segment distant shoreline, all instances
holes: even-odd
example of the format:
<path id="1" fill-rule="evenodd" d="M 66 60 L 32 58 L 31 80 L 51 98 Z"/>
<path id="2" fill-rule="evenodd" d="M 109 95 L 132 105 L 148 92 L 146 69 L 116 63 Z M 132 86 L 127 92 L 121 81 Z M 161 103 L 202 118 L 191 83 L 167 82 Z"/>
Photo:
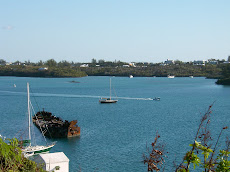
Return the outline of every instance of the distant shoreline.
<path id="1" fill-rule="evenodd" d="M 102 76 L 109 77 L 128 77 L 129 79 L 129 76 L 119 75 L 94 75 L 78 76 L 80 77 L 76 76 L 43 76 L 23 75 L 17 76 L 19 75 L 0 75 L 0 77 L 24 77 L 39 78 L 79 78 L 91 76 L 100 77 L 104 77 Z M 154 78 L 154 77 L 158 78 L 162 77 L 160 78 L 167 78 L 167 76 L 143 76 L 137 75 L 139 76 L 133 76 L 133 78 L 141 77 L 145 77 Z M 193 76 L 194 78 L 197 77 L 203 77 L 207 79 L 220 79 L 216 77 L 197 76 Z M 175 78 L 188 78 L 191 76 L 175 76 Z"/>
<path id="2" fill-rule="evenodd" d="M 111 66 L 90 66 L 86 67 L 68 66 L 63 67 L 59 66 L 47 66 L 49 67 L 44 66 L 24 65 L 25 66 L 20 65 L 0 66 L 0 76 L 28 77 L 49 78 L 76 78 L 90 76 L 100 76 L 131 77 L 129 76 L 138 77 L 162 77 L 175 76 L 175 78 L 182 77 L 191 77 L 189 78 L 198 77 L 204 77 L 208 79 L 218 79 L 217 84 L 230 85 L 229 81 L 227 80 L 225 75 L 223 74 L 223 70 L 227 69 L 228 64 L 214 65 L 208 64 L 204 66 L 200 66 L 188 64 L 178 64 L 162 66 L 160 65 L 138 66 L 134 67 L 112 66 L 112 64 L 107 64 Z"/>

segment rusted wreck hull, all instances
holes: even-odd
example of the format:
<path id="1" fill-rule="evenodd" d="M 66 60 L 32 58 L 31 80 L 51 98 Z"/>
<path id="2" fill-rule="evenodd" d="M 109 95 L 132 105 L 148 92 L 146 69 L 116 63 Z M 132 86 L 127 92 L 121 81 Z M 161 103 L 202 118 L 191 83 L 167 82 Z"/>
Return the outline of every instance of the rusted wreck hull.
<path id="1" fill-rule="evenodd" d="M 77 120 L 72 120 L 74 121 L 69 122 L 66 120 L 64 121 L 60 118 L 53 115 L 49 112 L 47 112 L 43 110 L 36 113 L 33 117 L 33 123 L 34 123 L 36 127 L 38 127 L 43 134 L 47 137 L 56 138 L 62 138 L 71 137 L 80 136 L 80 128 L 77 124 Z"/>

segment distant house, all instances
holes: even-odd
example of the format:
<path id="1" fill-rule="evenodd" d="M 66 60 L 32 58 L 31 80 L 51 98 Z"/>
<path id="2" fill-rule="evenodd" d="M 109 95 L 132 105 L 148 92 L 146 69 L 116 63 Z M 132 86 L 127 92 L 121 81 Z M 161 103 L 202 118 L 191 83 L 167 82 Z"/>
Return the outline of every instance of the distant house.
<path id="1" fill-rule="evenodd" d="M 21 63 L 19 62 L 15 62 L 10 65 L 21 65 Z"/>
<path id="2" fill-rule="evenodd" d="M 174 64 L 174 60 L 170 60 L 168 59 L 163 63 L 166 65 Z"/>
<path id="3" fill-rule="evenodd" d="M 40 68 L 37 70 L 41 71 L 44 71 L 48 70 L 48 67 L 43 67 L 45 68 Z"/>
<path id="4" fill-rule="evenodd" d="M 12 65 L 12 62 L 6 62 L 7 67 L 8 65 Z"/>
<path id="5" fill-rule="evenodd" d="M 43 166 L 42 167 L 43 169 L 50 172 L 52 171 L 56 172 L 69 172 L 69 160 L 67 156 L 62 152 L 58 152 L 54 153 L 50 153 L 40 154 L 35 157 L 31 160 L 37 163 L 37 165 Z"/>
<path id="6" fill-rule="evenodd" d="M 212 61 L 208 61 L 208 64 L 217 65 L 218 63 L 218 61 L 214 60 L 210 60 Z"/>
<path id="7" fill-rule="evenodd" d="M 89 65 L 87 64 L 84 64 L 80 65 L 80 67 L 89 67 Z"/>
<path id="8" fill-rule="evenodd" d="M 201 65 L 206 66 L 204 65 L 208 62 L 205 60 L 196 60 L 198 61 L 194 61 L 193 64 L 194 65 Z"/>
<path id="9" fill-rule="evenodd" d="M 128 66 L 135 67 L 136 67 L 135 63 L 133 62 L 128 64 L 130 65 Z"/>

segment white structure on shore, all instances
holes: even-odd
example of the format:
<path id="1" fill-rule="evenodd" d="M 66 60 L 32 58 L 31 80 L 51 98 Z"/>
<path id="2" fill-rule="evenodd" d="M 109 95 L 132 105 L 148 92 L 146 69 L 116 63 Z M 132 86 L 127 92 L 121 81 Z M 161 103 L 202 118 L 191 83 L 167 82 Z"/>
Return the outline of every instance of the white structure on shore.
<path id="1" fill-rule="evenodd" d="M 207 62 L 206 60 L 194 60 L 193 65 L 204 66 L 208 63 Z"/>
<path id="2" fill-rule="evenodd" d="M 40 154 L 33 158 L 35 159 L 31 160 L 35 162 L 39 165 L 42 166 L 43 169 L 50 172 L 52 171 L 56 172 L 69 172 L 69 160 L 67 156 L 62 152 L 58 152 L 56 153 L 50 153 Z"/>
<path id="3" fill-rule="evenodd" d="M 166 65 L 170 65 L 175 63 L 174 60 L 167 59 L 164 63 Z"/>

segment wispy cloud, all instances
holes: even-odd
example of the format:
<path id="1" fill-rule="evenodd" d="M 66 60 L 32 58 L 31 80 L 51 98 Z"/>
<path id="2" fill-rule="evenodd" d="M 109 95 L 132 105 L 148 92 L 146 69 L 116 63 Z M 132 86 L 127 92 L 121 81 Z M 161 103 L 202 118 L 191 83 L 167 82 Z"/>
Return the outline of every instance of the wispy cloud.
<path id="1" fill-rule="evenodd" d="M 6 25 L 8 26 L 3 26 L 2 29 L 6 30 L 10 30 L 14 29 L 14 27 L 10 25 Z"/>

